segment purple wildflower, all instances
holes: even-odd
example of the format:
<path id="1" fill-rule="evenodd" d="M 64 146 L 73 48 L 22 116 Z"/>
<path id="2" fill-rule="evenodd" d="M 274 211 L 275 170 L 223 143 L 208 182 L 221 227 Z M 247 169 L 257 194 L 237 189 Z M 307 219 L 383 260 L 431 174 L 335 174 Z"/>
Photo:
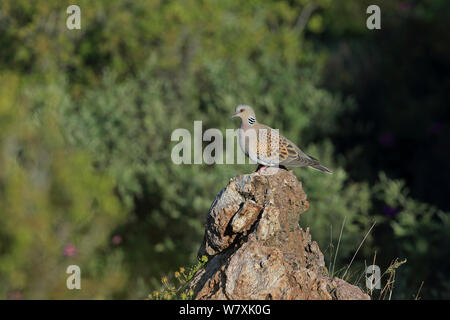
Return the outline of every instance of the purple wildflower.
<path id="1" fill-rule="evenodd" d="M 63 248 L 63 252 L 64 256 L 69 257 L 73 257 L 77 256 L 77 253 L 78 251 L 74 244 L 68 244 Z"/>
<path id="2" fill-rule="evenodd" d="M 118 235 L 114 235 L 116 236 L 113 236 L 112 241 L 115 245 L 117 245 L 121 243 L 122 241 L 122 236 Z"/>
<path id="3" fill-rule="evenodd" d="M 400 208 L 394 208 L 387 205 L 383 207 L 383 213 L 388 216 L 394 216 L 396 215 L 401 211 Z"/>
<path id="4" fill-rule="evenodd" d="M 429 128 L 429 132 L 432 134 L 440 135 L 441 134 L 443 130 L 443 126 L 442 123 L 438 122 L 433 122 Z"/>
<path id="5" fill-rule="evenodd" d="M 21 292 L 19 291 L 14 291 L 8 294 L 8 298 L 12 300 L 18 300 L 23 299 L 23 296 Z"/>
<path id="6" fill-rule="evenodd" d="M 379 143 L 384 146 L 387 147 L 392 147 L 395 143 L 395 139 L 394 135 L 390 132 L 387 132 L 383 134 L 379 137 Z"/>

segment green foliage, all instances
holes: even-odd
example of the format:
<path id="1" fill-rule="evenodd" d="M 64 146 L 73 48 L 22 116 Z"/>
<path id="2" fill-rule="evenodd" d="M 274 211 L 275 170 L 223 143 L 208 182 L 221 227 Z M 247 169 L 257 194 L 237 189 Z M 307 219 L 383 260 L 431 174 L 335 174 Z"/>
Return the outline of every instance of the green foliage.
<path id="1" fill-rule="evenodd" d="M 408 259 L 407 265 L 397 278 L 396 285 L 402 293 L 398 296 L 409 299 L 418 289 L 422 281 L 426 282 L 421 292 L 424 297 L 438 298 L 449 294 L 449 284 L 447 272 L 450 266 L 449 260 L 442 259 L 450 254 L 449 247 L 442 245 L 450 242 L 450 222 L 449 215 L 433 206 L 412 199 L 409 195 L 409 191 L 402 181 L 388 179 L 384 174 L 380 174 L 379 182 L 373 190 L 376 198 L 385 202 L 392 208 L 397 208 L 398 212 L 391 218 L 386 218 L 384 231 L 385 235 L 380 235 L 377 247 L 377 253 L 383 252 L 385 261 L 387 256 L 399 256 Z M 386 243 L 388 238 L 395 239 L 390 246 L 380 247 L 380 244 Z M 425 285 L 432 282 L 433 286 Z M 412 291 L 412 287 L 417 289 Z"/>
<path id="2" fill-rule="evenodd" d="M 90 289 L 89 297 L 94 297 L 106 289 L 113 290 L 122 284 L 125 274 L 121 272 L 107 272 L 108 261 L 102 261 L 104 274 L 97 275 L 90 259 L 108 243 L 110 233 L 117 224 L 123 221 L 124 216 L 120 204 L 113 191 L 115 183 L 107 176 L 100 173 L 92 167 L 92 159 L 88 153 L 65 145 L 51 105 L 59 101 L 52 99 L 47 100 L 47 106 L 40 116 L 40 120 L 45 122 L 45 126 L 40 126 L 34 121 L 28 100 L 19 93 L 19 81 L 17 77 L 10 75 L 0 77 L 0 121 L 3 125 L 0 135 L 0 210 L 1 214 L 0 233 L 0 295 L 4 298 L 15 291 L 28 298 L 79 298 L 86 297 L 83 293 L 70 292 L 65 286 L 66 268 L 73 263 L 79 265 L 83 272 L 83 286 Z M 109 284 L 102 284 L 103 279 L 110 279 Z"/>
<path id="3" fill-rule="evenodd" d="M 163 273 L 167 267 L 192 259 L 201 239 L 205 214 L 215 196 L 231 177 L 243 172 L 240 165 L 203 165 L 176 165 L 170 160 L 171 149 L 175 143 L 170 141 L 172 130 L 179 128 L 187 128 L 192 132 L 193 122 L 189 123 L 186 119 L 202 120 L 204 130 L 212 126 L 223 129 L 236 127 L 229 118 L 233 106 L 239 103 L 238 97 L 245 93 L 247 101 L 266 101 L 265 108 L 261 108 L 260 117 L 265 115 L 291 137 L 307 136 L 302 132 L 320 115 L 316 108 L 319 102 L 324 111 L 338 101 L 322 90 L 316 88 L 311 77 L 290 71 L 281 65 L 277 69 L 271 64 L 255 65 L 241 61 L 241 68 L 249 75 L 242 80 L 234 79 L 234 72 L 222 64 L 205 64 L 200 79 L 196 77 L 183 78 L 182 85 L 162 76 L 157 76 L 158 67 L 151 59 L 136 77 L 120 81 L 108 72 L 98 88 L 88 91 L 85 97 L 75 104 L 67 104 L 63 110 L 63 126 L 68 134 L 68 141 L 91 151 L 94 155 L 97 168 L 108 169 L 118 182 L 118 191 L 122 200 L 135 216 L 123 229 L 133 246 L 139 243 L 147 243 L 152 245 L 140 250 L 147 258 L 141 261 L 130 255 L 131 268 L 139 270 L 137 274 L 148 271 L 150 276 L 156 272 Z M 316 193 L 312 188 L 311 201 L 320 204 L 320 188 L 332 185 L 341 188 L 346 175 L 342 172 L 328 178 L 315 172 L 305 172 L 304 177 L 322 184 Z M 334 201 L 345 210 L 338 209 L 331 212 L 325 201 L 314 213 L 337 218 L 347 214 L 358 216 L 357 211 L 350 211 L 350 205 L 336 195 Z M 332 147 L 324 148 L 312 152 L 331 164 Z M 333 118 L 329 117 L 329 127 L 322 122 L 317 131 L 333 130 Z M 266 84 L 260 83 L 261 73 L 264 73 L 264 80 L 271 83 L 269 91 L 265 88 Z M 290 121 L 296 113 L 302 115 L 298 122 Z M 279 109 L 272 100 L 282 101 Z M 196 100 L 207 92 L 203 102 Z M 252 167 L 246 167 L 245 171 L 251 173 Z M 153 230 L 150 235 L 143 230 Z M 130 249 L 129 254 L 134 254 L 134 250 Z"/>

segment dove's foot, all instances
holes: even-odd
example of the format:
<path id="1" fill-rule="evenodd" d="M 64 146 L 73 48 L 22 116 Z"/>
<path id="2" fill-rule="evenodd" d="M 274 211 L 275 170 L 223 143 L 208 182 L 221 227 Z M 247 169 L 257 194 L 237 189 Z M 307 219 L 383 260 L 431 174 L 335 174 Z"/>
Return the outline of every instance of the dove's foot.
<path id="1" fill-rule="evenodd" d="M 263 173 L 264 172 L 269 168 L 268 166 L 263 165 L 259 164 L 255 172 Z M 285 167 L 286 166 L 280 165 L 277 167 L 270 167 L 271 168 L 276 168 L 285 170 L 289 170 Z"/>
<path id="2" fill-rule="evenodd" d="M 267 166 L 259 164 L 256 171 L 254 172 L 263 172 L 267 167 Z"/>

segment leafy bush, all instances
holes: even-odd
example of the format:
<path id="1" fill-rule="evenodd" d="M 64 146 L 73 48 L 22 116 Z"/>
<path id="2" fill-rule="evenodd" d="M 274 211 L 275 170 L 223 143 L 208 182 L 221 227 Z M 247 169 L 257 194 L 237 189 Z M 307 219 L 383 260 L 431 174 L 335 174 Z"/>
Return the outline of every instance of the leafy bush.
<path id="1" fill-rule="evenodd" d="M 39 121 L 45 122 L 45 126 L 39 125 L 32 116 L 30 103 L 19 91 L 19 81 L 16 76 L 0 76 L 0 120 L 2 127 L 0 134 L 0 188 L 1 210 L 0 237 L 0 297 L 21 296 L 28 298 L 60 298 L 108 296 L 105 292 L 116 289 L 122 285 L 126 275 L 120 270 L 108 269 L 121 258 L 112 256 L 103 258 L 99 254 L 109 242 L 110 233 L 117 224 L 123 221 L 124 213 L 118 200 L 114 194 L 114 182 L 106 175 L 95 170 L 92 165 L 92 159 L 88 153 L 66 145 L 60 131 L 56 117 L 52 110 L 59 101 L 48 95 L 47 107 L 40 113 Z M 80 265 L 83 274 L 83 286 L 87 291 L 73 292 L 66 289 L 66 268 L 72 264 Z M 109 279 L 108 283 L 103 284 L 103 279 Z"/>

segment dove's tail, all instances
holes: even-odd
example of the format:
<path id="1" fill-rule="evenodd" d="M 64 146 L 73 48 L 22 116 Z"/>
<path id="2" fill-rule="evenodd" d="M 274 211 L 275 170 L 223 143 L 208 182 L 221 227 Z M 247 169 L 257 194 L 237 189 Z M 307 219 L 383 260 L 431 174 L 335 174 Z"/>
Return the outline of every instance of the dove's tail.
<path id="1" fill-rule="evenodd" d="M 332 171 L 325 167 L 325 166 L 318 164 L 317 165 L 313 165 L 309 166 L 311 168 L 328 174 L 332 174 Z"/>

